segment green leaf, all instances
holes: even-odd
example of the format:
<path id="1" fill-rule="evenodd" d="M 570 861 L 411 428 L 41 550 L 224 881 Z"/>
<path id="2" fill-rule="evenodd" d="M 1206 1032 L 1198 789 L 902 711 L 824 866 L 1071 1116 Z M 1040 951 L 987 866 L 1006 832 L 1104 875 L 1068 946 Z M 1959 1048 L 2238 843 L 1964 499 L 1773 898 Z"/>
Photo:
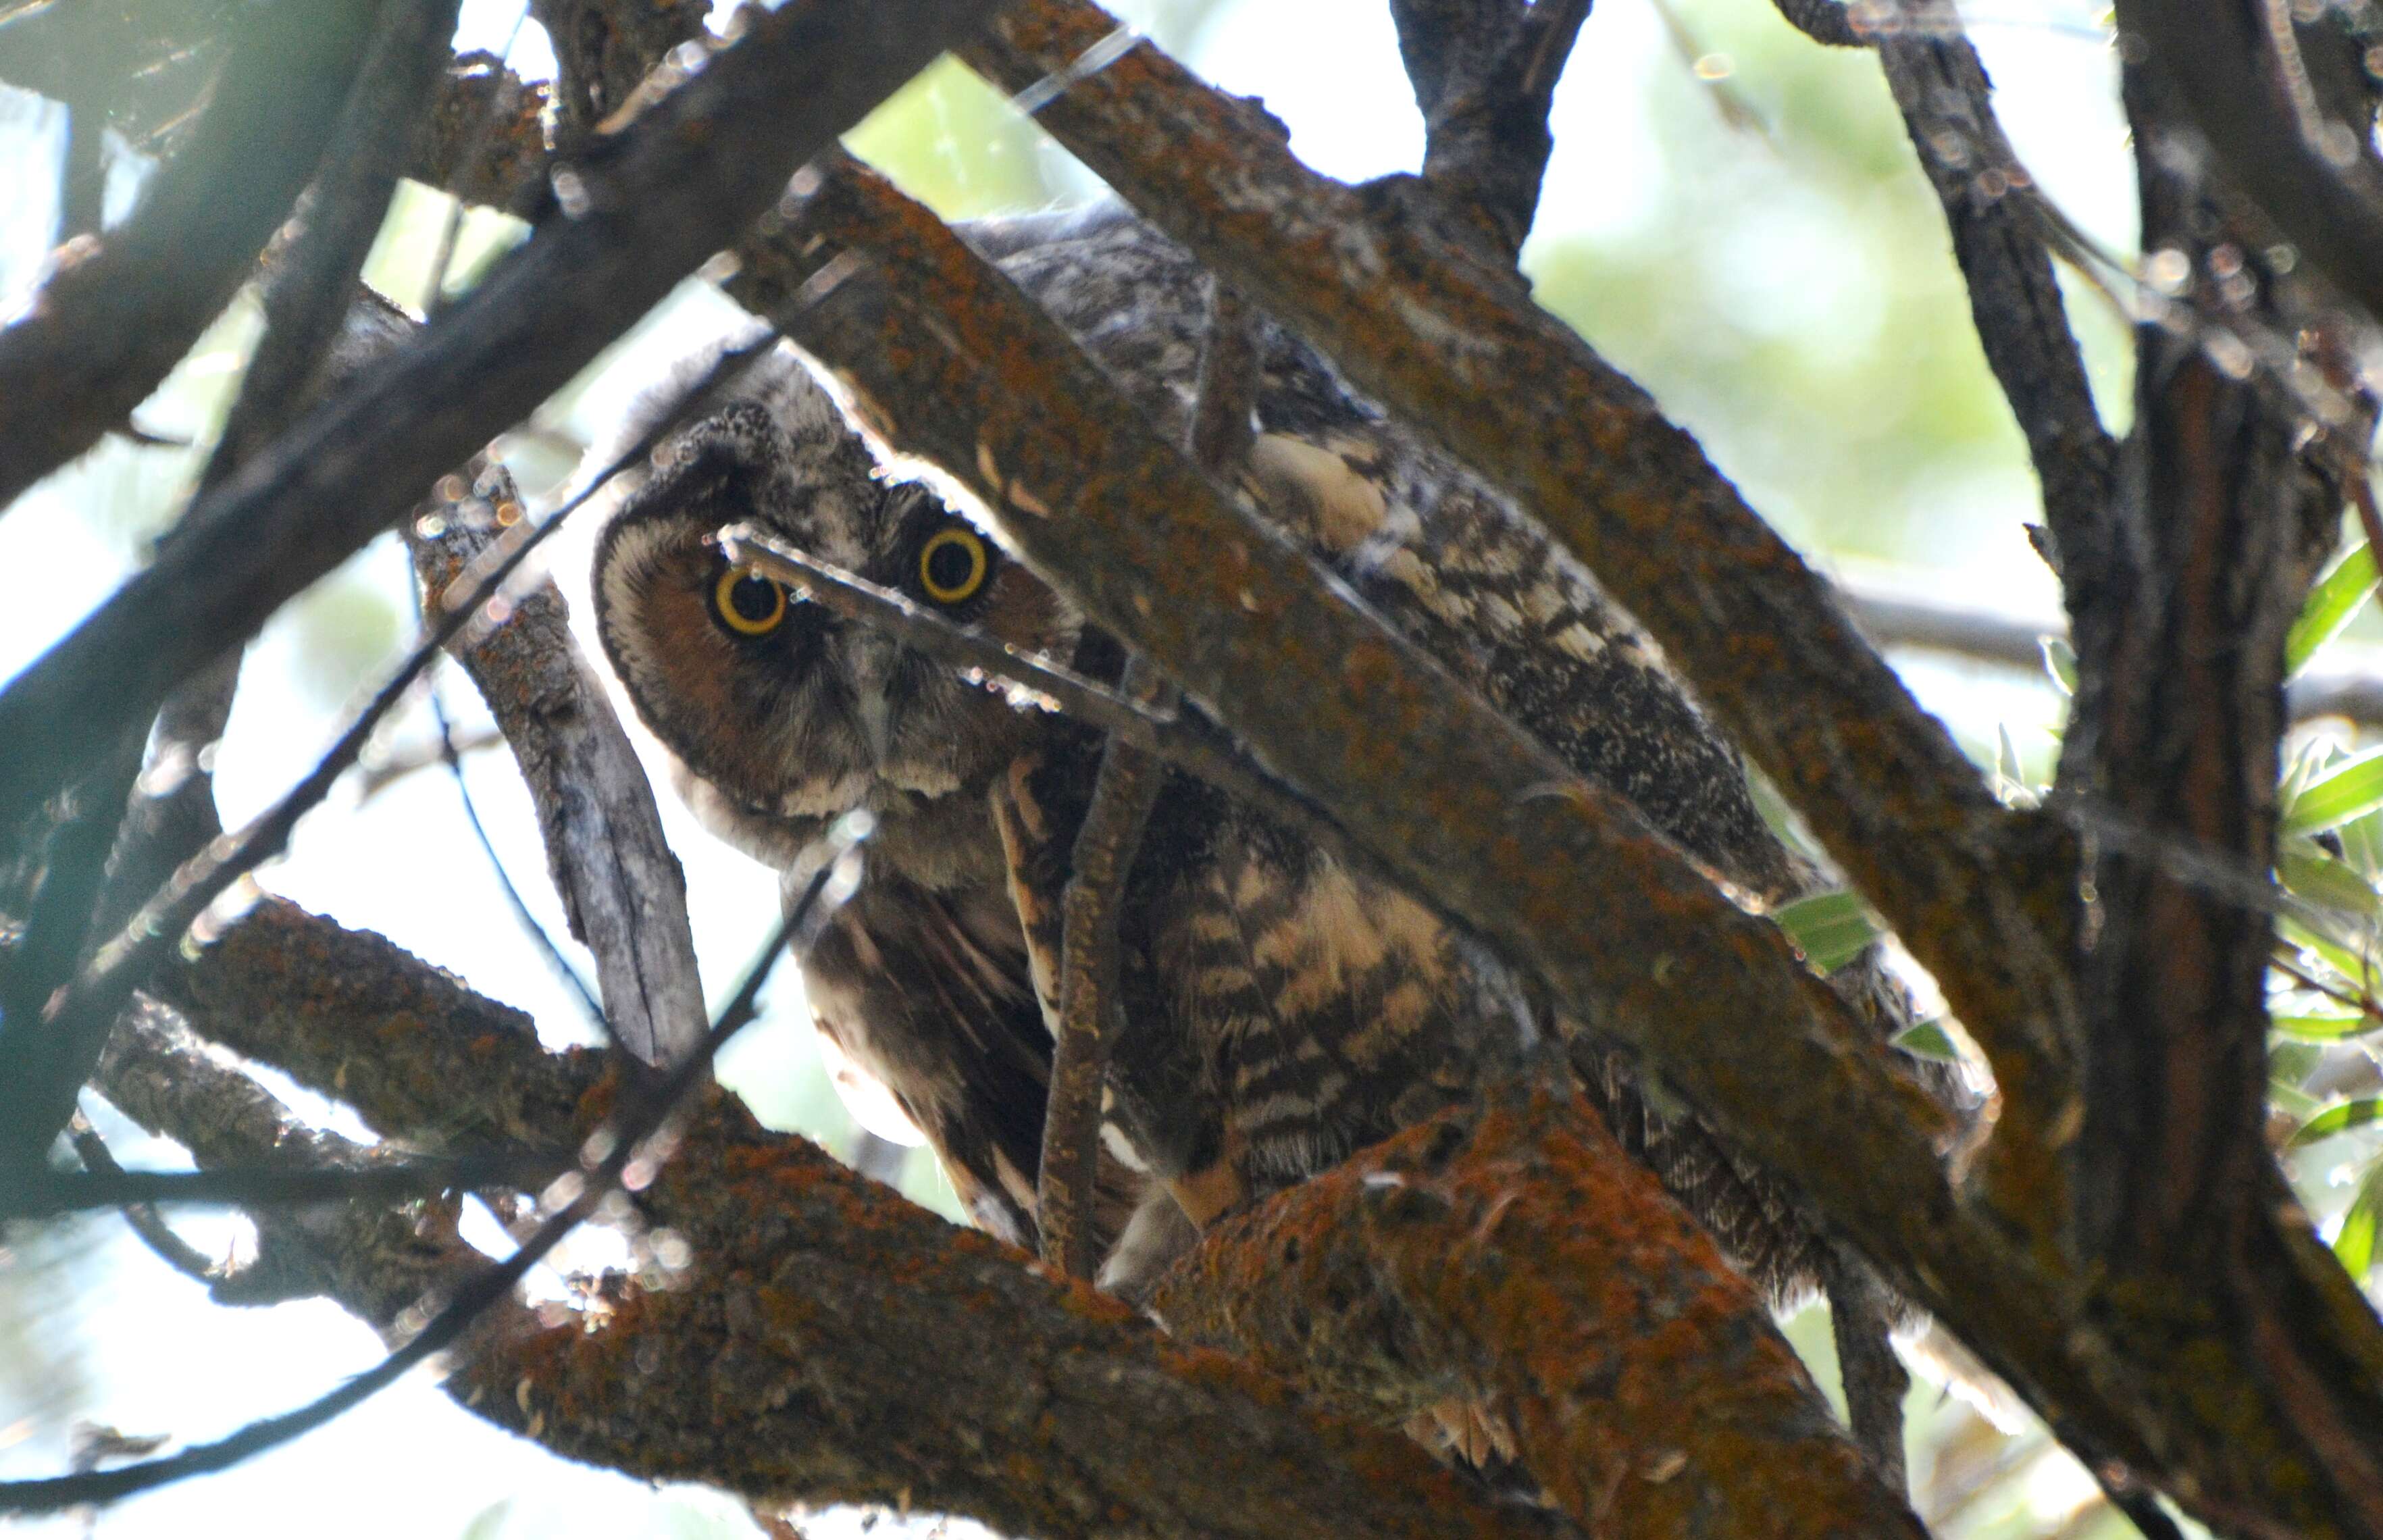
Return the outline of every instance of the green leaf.
<path id="1" fill-rule="evenodd" d="M 2335 827 L 2383 807 L 2383 748 L 2334 764 L 2300 789 L 2284 813 L 2281 829 L 2285 834 L 2309 833 Z"/>
<path id="2" fill-rule="evenodd" d="M 2300 1088 L 2323 1060 L 2323 1050 L 2315 1044 L 2295 1041 L 2271 1041 L 2267 1060 L 2270 1088 Z"/>
<path id="3" fill-rule="evenodd" d="M 2278 871 L 2284 888 L 2313 905 L 2360 919 L 2383 917 L 2383 896 L 2352 867 L 2321 853 L 2315 845 L 2294 841 L 2295 849 L 2288 847 L 2278 856 Z"/>
<path id="4" fill-rule="evenodd" d="M 2383 1117 L 2383 1098 L 2360 1098 L 2329 1105 L 2306 1121 L 2290 1139 L 2287 1148 L 2299 1149 Z"/>
<path id="5" fill-rule="evenodd" d="M 2383 1028 L 2383 1024 L 2363 1015 L 2296 1015 L 2270 1016 L 2271 1029 L 2283 1037 L 2309 1043 L 2339 1041 Z"/>
<path id="6" fill-rule="evenodd" d="M 1854 959 L 1884 930 L 1858 894 L 1849 891 L 1837 891 L 1794 901 L 1774 910 L 1774 918 L 1810 966 L 1823 973 L 1834 972 Z"/>
<path id="7" fill-rule="evenodd" d="M 2295 1120 L 2304 1120 L 2315 1113 L 2320 1105 L 2319 1101 L 2296 1088 L 2271 1079 L 2269 1087 L 2271 1107 Z"/>
<path id="8" fill-rule="evenodd" d="M 2376 981 L 2370 966 L 2360 954 L 2313 930 L 2289 913 L 2277 917 L 2278 931 L 2295 948 L 2313 955 L 2348 983 L 2352 992 L 2367 992 Z"/>
<path id="9" fill-rule="evenodd" d="M 1958 1050 L 1937 1020 L 1932 1019 L 1918 1023 L 1902 1030 L 1891 1040 L 1894 1045 L 1920 1057 L 1945 1062 L 1958 1062 L 1960 1055 Z"/>
<path id="10" fill-rule="evenodd" d="M 2288 634 L 2286 654 L 2287 675 L 2297 674 L 2318 649 L 2342 631 L 2377 587 L 2377 573 L 2375 554 L 2363 541 L 2345 555 L 2313 589 L 2302 611 Z"/>
<path id="11" fill-rule="evenodd" d="M 2372 1266 L 2378 1219 L 2383 1219 L 2383 1159 L 2370 1165 L 2333 1241 L 2333 1248 L 2345 1271 L 2363 1285 Z"/>

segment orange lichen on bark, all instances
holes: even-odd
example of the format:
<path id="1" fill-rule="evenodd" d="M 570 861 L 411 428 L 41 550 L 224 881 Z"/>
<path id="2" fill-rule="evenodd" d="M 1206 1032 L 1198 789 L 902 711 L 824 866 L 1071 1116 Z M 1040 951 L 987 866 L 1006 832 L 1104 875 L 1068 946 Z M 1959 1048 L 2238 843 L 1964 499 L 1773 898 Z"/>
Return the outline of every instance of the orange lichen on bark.
<path id="1" fill-rule="evenodd" d="M 1556 1505 L 1598 1532 L 1633 1535 L 1921 1534 L 1915 1518 L 1869 1471 L 1748 1286 L 1575 1095 L 1515 1087 L 1419 1126 L 1216 1229 L 1161 1285 L 1153 1308 L 1179 1337 L 1232 1349 L 1356 1412 L 1396 1421 L 1455 1399 L 1489 1408 L 1512 1429 L 1521 1464 Z"/>
<path id="2" fill-rule="evenodd" d="M 562 1453 L 648 1478 L 707 1481 L 763 1501 L 864 1501 L 970 1514 L 1007 1533 L 1332 1540 L 1364 1535 L 1556 1540 L 1551 1516 L 1492 1503 L 1393 1435 L 1318 1413 L 1286 1384 L 1211 1349 L 1172 1344 L 1117 1300 L 1053 1275 L 1019 1249 L 948 1224 L 838 1164 L 811 1144 L 762 1131 L 733 1099 L 715 1091 L 690 1110 L 673 1158 L 638 1199 L 648 1219 L 689 1239 L 696 1261 L 661 1287 L 619 1287 L 583 1316 L 557 1321 L 525 1310 L 502 1312 L 458 1361 L 448 1387 L 465 1405 Z"/>

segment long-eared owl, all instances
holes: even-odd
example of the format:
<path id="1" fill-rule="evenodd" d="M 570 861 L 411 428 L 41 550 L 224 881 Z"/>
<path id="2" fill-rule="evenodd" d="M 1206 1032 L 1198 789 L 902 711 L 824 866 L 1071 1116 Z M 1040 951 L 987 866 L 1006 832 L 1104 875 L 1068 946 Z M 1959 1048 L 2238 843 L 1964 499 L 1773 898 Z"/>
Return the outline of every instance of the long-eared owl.
<path id="1" fill-rule="evenodd" d="M 1006 641 L 1100 677 L 1117 674 L 1120 647 L 924 485 L 890 476 L 788 349 L 743 399 L 676 435 L 603 531 L 594 583 L 600 641 L 646 722 L 680 762 L 682 793 L 714 832 L 783 869 L 833 818 L 867 807 L 879 824 L 864 883 L 807 960 L 806 979 L 821 1030 L 886 1087 L 929 1140 L 979 1224 L 1030 1243 L 1049 1061 L 1049 940 L 1019 918 L 1026 886 L 1048 893 L 1053 872 L 1021 872 L 1021 829 L 1043 857 L 1068 850 L 1101 747 L 1098 736 L 725 561 L 711 536 L 743 521 Z M 1319 843 L 1185 775 L 1170 771 L 1129 876 L 1119 915 L 1125 1016 L 1109 1078 L 1103 1190 L 1113 1276 L 1128 1284 L 1215 1216 L 1315 1172 L 1462 1094 L 1540 1033 L 1561 1034 L 1583 1084 L 1621 1134 L 1759 1282 L 1784 1292 L 1818 1277 L 1824 1250 L 1784 1191 L 1688 1118 L 1660 1115 L 1625 1063 L 1430 909 Z M 1526 516 L 1352 392 L 1319 356 L 1284 330 L 1262 324 L 1254 443 L 1242 484 L 1253 505 L 1378 611 L 1580 770 L 1627 795 L 1677 844 L 1737 884 L 1776 902 L 1815 881 L 1759 818 L 1740 767 L 1641 635 Z M 1126 214 L 1114 211 L 979 227 L 971 239 L 1068 328 L 1162 430 L 1179 436 L 1192 408 L 1209 288 L 1187 254 Z M 1844 981 L 1889 1027 L 1901 999 L 1867 961 Z"/>

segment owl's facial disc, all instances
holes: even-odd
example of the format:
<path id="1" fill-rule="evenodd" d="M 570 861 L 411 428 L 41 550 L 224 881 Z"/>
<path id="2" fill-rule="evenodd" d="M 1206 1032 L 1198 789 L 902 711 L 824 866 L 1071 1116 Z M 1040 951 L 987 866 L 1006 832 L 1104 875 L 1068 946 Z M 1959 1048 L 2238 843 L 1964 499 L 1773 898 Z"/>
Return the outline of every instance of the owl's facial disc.
<path id="1" fill-rule="evenodd" d="M 606 529 L 597 558 L 598 625 L 604 647 L 647 723 L 694 774 L 740 808 L 800 819 L 866 807 L 885 813 L 979 788 L 1013 753 L 1028 722 L 1001 697 L 932 658 L 727 562 L 711 537 L 721 526 L 749 520 L 793 544 L 1020 647 L 1066 653 L 1078 623 L 1057 598 L 921 487 L 883 484 L 866 450 L 821 396 L 828 415 L 786 412 L 786 402 L 741 402 L 688 430 Z"/>

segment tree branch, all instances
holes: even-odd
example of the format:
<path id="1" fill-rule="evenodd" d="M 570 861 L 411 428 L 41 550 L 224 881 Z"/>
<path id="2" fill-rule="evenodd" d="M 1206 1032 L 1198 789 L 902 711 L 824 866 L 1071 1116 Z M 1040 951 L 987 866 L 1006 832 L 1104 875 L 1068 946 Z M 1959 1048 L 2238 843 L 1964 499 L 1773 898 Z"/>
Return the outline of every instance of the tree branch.
<path id="1" fill-rule="evenodd" d="M 700 1110 L 674 1159 L 642 1198 L 653 1218 L 689 1238 L 702 1260 L 663 1290 L 615 1289 L 602 1317 L 544 1327 L 524 1316 L 459 1368 L 449 1389 L 475 1411 L 567 1455 L 652 1480 L 703 1480 L 762 1501 L 869 1502 L 972 1515 L 1005 1534 L 1194 1539 L 1352 1540 L 1358 1536 L 1559 1536 L 1552 1515 L 1485 1498 L 1396 1435 L 1312 1415 L 1273 1381 L 1219 1355 L 1172 1345 L 1117 1300 L 1053 1276 L 1015 1248 L 952 1226 L 847 1170 L 805 1141 L 765 1134 L 723 1097 Z M 703 1343 L 701 1352 L 665 1352 L 660 1368 L 631 1370 L 644 1343 Z"/>
<path id="2" fill-rule="evenodd" d="M 746 36 L 637 122 L 555 173 L 558 203 L 533 239 L 411 346 L 365 370 L 338 399 L 309 414 L 234 480 L 191 510 L 189 535 L 0 693 L 0 827 L 11 827 L 108 735 L 153 712 L 169 689 L 254 628 L 278 605 L 392 523 L 439 474 L 468 460 L 494 429 L 525 414 L 773 200 L 789 172 L 992 11 L 994 0 L 898 0 L 859 8 L 805 0 L 757 18 Z"/>
<path id="3" fill-rule="evenodd" d="M 604 1287 L 602 1310 L 550 1328 L 519 1307 L 498 1305 L 462 1355 L 447 1388 L 480 1414 L 567 1454 L 650 1477 L 701 1480 L 766 1500 L 879 1501 L 971 1514 L 1014 1533 L 1349 1540 L 1369 1534 L 1559 1540 L 1549 1516 L 1488 1502 L 1393 1435 L 1313 1418 L 1273 1383 L 1217 1356 L 1172 1347 L 1117 1302 L 1052 1278 L 1018 1250 L 952 1227 L 797 1140 L 761 1130 L 733 1099 L 713 1090 L 690 1099 L 673 1156 L 637 1197 L 648 1221 L 687 1237 L 699 1262 L 657 1293 L 619 1279 Z M 389 1127 L 387 1085 L 456 1083 L 437 1045 L 470 1036 L 469 1020 L 526 1023 L 422 966 L 352 965 L 395 950 L 377 937 L 347 936 L 352 952 L 288 952 L 289 932 L 337 931 L 327 923 L 270 905 L 232 928 L 192 967 L 209 996 L 278 987 L 315 1021 L 312 1074 L 362 1039 L 348 1086 Z M 102 1089 L 139 1121 L 188 1141 L 204 1164 L 252 1164 L 293 1136 L 254 1083 L 195 1051 L 164 1053 L 154 1023 L 117 1033 Z M 481 1263 L 436 1220 L 354 1204 L 331 1231 L 281 1231 L 271 1210 L 258 1223 L 305 1245 L 283 1263 L 384 1331 Z M 501 1031 L 477 1078 L 516 1079 L 525 1045 Z M 340 1141 L 300 1134 L 301 1158 L 352 1159 Z M 454 1001 L 445 1012 L 414 1016 L 428 980 Z M 389 979 L 401 991 L 377 1007 L 360 999 Z M 470 1107 L 458 1137 L 477 1135 Z"/>
<path id="4" fill-rule="evenodd" d="M 1747 1153 L 1788 1179 L 1906 1295 L 1936 1312 L 2050 1419 L 2105 1458 L 2115 1479 L 2157 1481 L 2199 1511 L 2284 1529 L 2339 1519 L 2289 1467 L 2201 1454 L 2248 1431 L 2219 1408 L 2253 1416 L 2260 1448 L 2304 1448 L 2283 1412 L 2260 1399 L 2256 1368 L 2183 1321 L 2064 1268 L 2055 1248 L 2015 1241 L 2004 1219 L 1964 1203 L 1942 1183 L 1929 1138 L 1947 1131 L 1944 1114 L 1884 1066 L 1843 1001 L 1781 953 L 1776 930 L 1735 909 L 1616 797 L 1573 781 L 1560 764 L 1329 591 L 1316 573 L 1186 464 L 1034 308 L 928 215 L 872 182 L 835 168 L 790 201 L 779 247 L 747 242 L 738 282 L 750 303 L 800 293 L 806 268 L 863 246 L 881 272 L 773 314 L 809 349 L 845 370 L 870 419 L 904 450 L 932 458 L 984 500 L 1038 570 L 1059 579 L 1093 619 L 1151 656 L 1197 698 L 1230 706 L 1223 719 L 1278 770 L 1334 809 L 1352 836 L 1409 883 L 1547 978 L 1563 1008 L 1628 1045 Z M 2383 1414 L 2368 1368 L 2383 1359 L 2383 1333 L 2336 1265 L 2308 1360 L 2348 1427 Z M 2271 1203 L 2257 1235 L 2270 1251 L 2315 1245 L 2303 1220 Z M 2288 1273 L 2264 1299 L 2278 1310 L 2327 1280 Z"/>
<path id="5" fill-rule="evenodd" d="M 2060 1207 L 2059 1131 L 2075 1118 L 2077 1005 L 2063 955 L 2047 942 L 2000 859 L 2025 832 L 1837 610 L 1816 578 L 1648 399 L 1555 317 L 1535 308 L 1512 275 L 1489 269 L 1401 210 L 1380 188 L 1352 190 L 1306 172 L 1253 107 L 1221 97 L 1143 43 L 1042 105 L 1037 120 L 1216 272 L 1319 344 L 1358 385 L 1429 432 L 1535 511 L 1640 619 L 1938 981 L 1994 1065 L 2006 1103 L 1984 1168 L 2008 1222 L 2023 1226 Z M 1057 73 L 1114 30 L 1107 14 L 1080 0 L 1021 0 L 964 59 L 1001 88 L 1016 92 Z"/>
<path id="6" fill-rule="evenodd" d="M 205 112 L 129 222 L 93 247 L 68 248 L 24 316 L 0 332 L 0 508 L 124 421 L 228 303 L 310 176 L 359 64 L 375 7 L 364 0 L 286 0 L 243 16 Z"/>
<path id="7" fill-rule="evenodd" d="M 537 809 L 549 869 L 572 932 L 594 953 L 608 1026 L 615 1041 L 638 1063 L 651 1066 L 675 1062 L 692 1046 L 704 1018 L 703 992 L 685 909 L 684 873 L 663 833 L 652 790 L 602 687 L 580 655 L 562 597 L 549 580 L 512 601 L 507 620 L 460 656 L 506 736 Z M 473 498 L 450 505 L 441 529 L 433 536 L 415 522 L 406 532 L 418 578 L 430 596 L 443 592 L 492 548 L 503 528 L 523 516 L 510 476 L 500 466 L 486 473 Z"/>
<path id="8" fill-rule="evenodd" d="M 545 192 L 549 156 L 542 121 L 549 92 L 545 81 L 525 81 L 493 55 L 477 52 L 458 56 L 451 64 L 406 174 L 465 202 L 527 215 Z"/>
<path id="9" fill-rule="evenodd" d="M 2025 437 L 2043 490 L 2045 515 L 2065 582 L 2072 594 L 2086 594 L 2111 562 L 2111 483 L 2117 448 L 2103 430 L 2032 203 L 2033 181 L 2019 165 L 1994 114 L 1989 81 L 1951 0 L 1928 0 L 1932 15 L 1924 32 L 1905 6 L 1900 26 L 1883 31 L 1877 43 L 1880 60 L 1915 151 L 1943 207 L 1985 356 Z"/>
<path id="10" fill-rule="evenodd" d="M 2117 8 L 2121 37 L 2141 44 L 2152 67 L 2170 80 L 2198 131 L 2196 152 L 2214 157 L 2218 167 L 2371 322 L 2383 323 L 2383 174 L 2358 128 L 2345 124 L 2339 142 L 2299 109 L 2264 18 L 2263 0 L 2127 0 Z"/>
<path id="11" fill-rule="evenodd" d="M 1566 59 L 1589 10 L 1589 0 L 1392 0 L 1402 59 L 1427 129 L 1422 182 L 1491 240 L 1509 263 L 1514 259 L 1532 226 L 1545 167 L 1553 146 L 1547 116 Z"/>
<path id="12" fill-rule="evenodd" d="M 805 345 L 846 372 L 871 419 L 906 450 L 932 457 L 984 498 L 1038 569 L 1059 578 L 1093 618 L 1142 650 L 1200 700 L 1230 706 L 1226 718 L 1277 770 L 1343 819 L 1352 837 L 1401 880 L 1545 971 L 1573 1014 L 1631 1043 L 1772 1166 L 1834 1195 L 1840 1222 L 1891 1252 L 1908 1226 L 1886 1218 L 1948 1203 L 1927 1139 L 1950 1130 L 1944 1114 L 1898 1076 L 1837 997 L 1793 959 L 1775 927 L 1734 908 L 1621 798 L 1587 784 L 1415 651 L 1320 584 L 1317 573 L 1151 433 L 1058 329 L 925 212 L 865 174 L 836 168 L 799 201 L 776 252 L 747 242 L 738 284 L 748 303 L 800 292 L 798 250 L 815 264 L 849 246 L 865 246 L 886 281 L 846 283 L 819 302 L 771 311 Z M 1841 1183 L 1851 1129 L 1883 1140 L 1858 1193 Z M 1599 966 L 1614 955 L 1667 958 L 1658 976 Z M 1130 510 L 1167 507 L 1163 530 Z"/>
<path id="13" fill-rule="evenodd" d="M 234 656 L 214 660 L 160 712 L 149 770 L 139 781 L 106 788 L 115 800 L 86 832 L 110 831 L 109 841 L 56 842 L 32 934 L 56 924 L 60 944 L 25 948 L 11 968 L 12 1026 L 0 1038 L 13 1061 L 9 1087 L 0 1097 L 0 1165 L 34 1161 L 70 1114 L 76 1090 L 89 1077 L 118 1001 L 107 1001 L 85 1019 L 61 1017 L 44 1030 L 38 1014 L 87 953 L 107 939 L 179 866 L 221 832 L 201 753 L 220 735 L 231 706 L 239 662 Z M 409 139 L 448 54 L 460 0 L 390 0 L 382 6 L 352 93 L 306 199 L 299 224 L 264 288 L 266 331 L 253 356 L 221 437 L 201 474 L 200 494 L 223 483 L 304 406 L 346 316 L 358 273 L 381 227 Z M 127 763 L 139 763 L 140 745 L 128 743 L 118 750 Z M 71 896 L 64 906 L 49 901 L 53 882 Z"/>
<path id="14" fill-rule="evenodd" d="M 1649 1539 L 1694 1534 L 1922 1534 L 1919 1524 L 1847 1440 L 1748 1285 L 1574 1093 L 1513 1086 L 1424 1123 L 1219 1226 L 1161 1280 L 1150 1307 L 1179 1339 L 1226 1348 L 1319 1393 L 1337 1410 L 1394 1423 L 1456 1397 L 1510 1418 L 1520 1463 L 1560 1507 L 1594 1532 Z"/>
<path id="15" fill-rule="evenodd" d="M 426 1149 L 479 1152 L 532 1152 L 571 1144 L 593 1127 L 603 1056 L 586 1049 L 547 1053 L 527 1016 L 486 998 L 375 933 L 355 931 L 278 899 L 263 899 L 186 962 L 162 972 L 155 990 L 201 1036 L 289 1074 L 303 1084 L 351 1104 L 382 1138 Z"/>

